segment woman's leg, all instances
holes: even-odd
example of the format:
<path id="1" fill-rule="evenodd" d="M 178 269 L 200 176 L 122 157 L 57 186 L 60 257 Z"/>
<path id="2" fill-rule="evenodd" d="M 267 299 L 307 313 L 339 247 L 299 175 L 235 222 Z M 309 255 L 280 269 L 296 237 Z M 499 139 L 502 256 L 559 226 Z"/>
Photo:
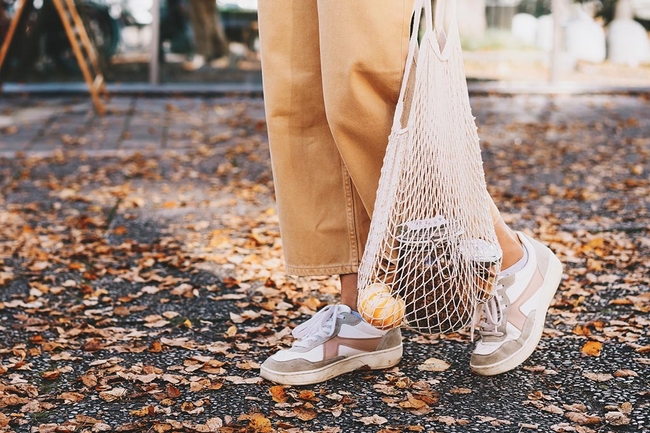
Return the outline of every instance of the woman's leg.
<path id="1" fill-rule="evenodd" d="M 294 330 L 295 342 L 291 349 L 279 351 L 263 363 L 260 374 L 267 379 L 286 384 L 304 384 L 320 382 L 366 365 L 370 368 L 386 368 L 396 364 L 403 355 L 400 330 L 381 331 L 373 327 L 356 315 L 356 275 L 367 236 L 381 166 L 396 102 L 405 58 L 412 0 L 345 0 L 260 0 L 259 7 L 262 60 L 267 121 L 282 239 L 288 273 L 302 275 L 341 275 L 341 304 L 324 308 L 311 319 Z"/>
<path id="2" fill-rule="evenodd" d="M 332 135 L 325 110 L 321 69 L 319 14 L 316 0 L 260 0 L 259 5 L 259 17 L 265 105 L 277 204 L 287 272 L 296 275 L 330 275 L 356 272 L 360 248 L 354 215 L 356 209 L 350 180 Z"/>
<path id="3" fill-rule="evenodd" d="M 492 217 L 498 242 L 503 252 L 501 268 L 505 269 L 509 268 L 523 258 L 524 252 L 522 245 L 516 233 L 506 224 L 494 202 L 492 200 L 490 204 Z"/>

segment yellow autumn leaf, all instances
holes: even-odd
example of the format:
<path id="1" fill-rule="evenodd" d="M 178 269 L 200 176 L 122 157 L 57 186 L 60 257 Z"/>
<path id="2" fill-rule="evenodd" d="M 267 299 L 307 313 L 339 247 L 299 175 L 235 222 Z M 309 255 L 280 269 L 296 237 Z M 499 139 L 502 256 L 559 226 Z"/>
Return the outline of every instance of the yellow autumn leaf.
<path id="1" fill-rule="evenodd" d="M 314 391 L 312 390 L 301 390 L 298 396 L 299 399 L 308 401 L 313 400 L 318 400 Z"/>
<path id="2" fill-rule="evenodd" d="M 270 433 L 273 431 L 271 421 L 262 414 L 260 413 L 253 413 L 249 414 L 244 414 L 239 416 L 238 420 L 249 420 L 249 427 L 256 433 Z"/>
<path id="3" fill-rule="evenodd" d="M 597 341 L 589 341 L 581 348 L 581 352 L 587 355 L 596 357 L 600 356 L 602 349 L 602 343 L 601 343 Z"/>
<path id="4" fill-rule="evenodd" d="M 281 386 L 273 386 L 269 388 L 269 391 L 273 400 L 278 403 L 285 403 L 288 399 L 288 397 L 285 391 L 285 387 Z"/>
<path id="5" fill-rule="evenodd" d="M 155 410 L 153 406 L 149 405 L 139 409 L 131 410 L 130 413 L 131 415 L 139 417 L 152 416 L 155 414 Z"/>

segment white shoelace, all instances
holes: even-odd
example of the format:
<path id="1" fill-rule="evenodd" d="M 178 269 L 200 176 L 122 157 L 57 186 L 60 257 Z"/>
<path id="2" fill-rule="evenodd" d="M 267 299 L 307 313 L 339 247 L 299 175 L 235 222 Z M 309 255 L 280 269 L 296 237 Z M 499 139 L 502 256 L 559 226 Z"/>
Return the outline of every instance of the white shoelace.
<path id="1" fill-rule="evenodd" d="M 327 338 L 333 335 L 335 328 L 335 320 L 339 313 L 338 309 L 338 305 L 329 305 L 321 310 L 312 317 L 309 320 L 298 326 L 292 331 L 292 335 L 297 339 L 292 345 L 296 347 L 308 347 L 310 342 L 316 341 L 321 338 Z"/>
<path id="2" fill-rule="evenodd" d="M 490 299 L 483 307 L 483 320 L 479 323 L 481 335 L 498 336 L 504 335 L 498 329 L 503 318 L 503 306 L 501 302 L 501 297 L 498 293 Z"/>
<path id="3" fill-rule="evenodd" d="M 504 287 L 501 285 L 497 285 L 495 294 L 484 304 L 482 310 L 477 310 L 473 317 L 471 328 L 471 340 L 473 343 L 474 337 L 474 331 L 477 321 L 479 325 L 479 332 L 481 336 L 496 336 L 498 337 L 504 334 L 498 330 L 503 318 L 503 313 L 504 307 L 501 302 L 501 298 L 499 291 Z"/>

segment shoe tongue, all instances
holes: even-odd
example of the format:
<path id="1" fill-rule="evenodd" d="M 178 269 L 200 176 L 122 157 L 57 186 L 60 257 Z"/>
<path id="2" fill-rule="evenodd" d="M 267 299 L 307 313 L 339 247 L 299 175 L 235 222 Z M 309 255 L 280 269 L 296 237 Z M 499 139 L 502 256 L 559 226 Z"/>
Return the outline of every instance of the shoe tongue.
<path id="1" fill-rule="evenodd" d="M 344 313 L 350 314 L 353 312 L 349 306 L 342 304 L 337 304 L 336 307 L 336 314 L 331 316 L 327 321 L 322 324 L 322 331 L 329 336 L 331 334 L 332 330 L 336 323 L 336 320 Z"/>
<path id="2" fill-rule="evenodd" d="M 351 313 L 352 311 L 350 307 L 344 304 L 339 304 L 337 310 L 338 314 L 345 313 Z"/>

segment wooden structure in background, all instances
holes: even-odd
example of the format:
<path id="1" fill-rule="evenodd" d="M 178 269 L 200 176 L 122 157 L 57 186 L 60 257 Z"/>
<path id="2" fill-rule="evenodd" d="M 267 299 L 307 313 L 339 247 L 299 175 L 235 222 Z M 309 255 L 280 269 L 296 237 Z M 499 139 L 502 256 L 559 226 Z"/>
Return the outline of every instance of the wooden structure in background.
<path id="1" fill-rule="evenodd" d="M 103 75 L 100 68 L 96 50 L 90 39 L 73 0 L 52 0 L 60 17 L 77 61 L 90 92 L 95 109 L 101 116 L 106 112 L 104 102 L 108 95 Z M 15 15 L 12 19 L 8 32 L 0 50 L 0 69 L 1 69 L 8 52 L 27 2 L 27 0 L 20 3 Z"/>

